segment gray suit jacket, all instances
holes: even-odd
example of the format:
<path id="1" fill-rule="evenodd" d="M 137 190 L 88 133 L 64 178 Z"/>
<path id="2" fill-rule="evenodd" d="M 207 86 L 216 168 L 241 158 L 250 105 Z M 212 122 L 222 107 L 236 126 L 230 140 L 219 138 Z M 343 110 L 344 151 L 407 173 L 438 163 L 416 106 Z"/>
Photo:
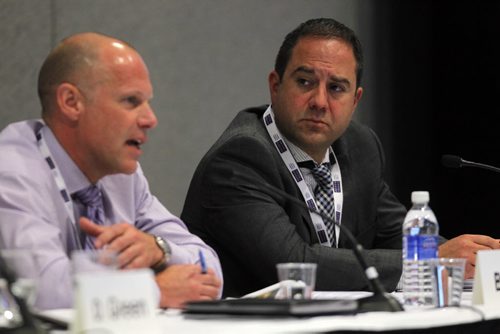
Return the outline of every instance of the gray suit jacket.
<path id="1" fill-rule="evenodd" d="M 221 260 L 224 278 L 224 296 L 240 296 L 277 282 L 276 264 L 284 262 L 313 262 L 318 264 L 316 290 L 368 290 L 368 283 L 352 251 L 352 245 L 341 231 L 339 238 L 339 249 L 320 246 L 308 212 L 303 208 L 281 197 L 240 186 L 249 182 L 257 186 L 264 181 L 302 200 L 302 195 L 277 152 L 262 122 L 262 116 L 266 106 L 241 111 L 201 161 L 192 179 L 181 217 L 191 230 L 216 250 Z M 401 275 L 402 224 L 406 211 L 403 205 L 393 196 L 383 178 L 384 157 L 379 140 L 372 130 L 353 121 L 343 136 L 332 145 L 341 169 L 344 198 L 342 225 L 348 228 L 363 246 L 368 263 L 377 267 L 382 282 L 389 291 L 393 291 Z M 245 180 L 232 177 L 234 171 L 245 175 Z"/>

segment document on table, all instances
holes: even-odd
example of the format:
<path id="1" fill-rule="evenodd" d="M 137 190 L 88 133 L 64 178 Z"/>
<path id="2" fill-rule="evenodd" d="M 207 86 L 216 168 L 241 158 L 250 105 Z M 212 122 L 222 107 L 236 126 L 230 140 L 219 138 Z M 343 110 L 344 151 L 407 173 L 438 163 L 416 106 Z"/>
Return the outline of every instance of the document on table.
<path id="1" fill-rule="evenodd" d="M 374 293 L 371 292 L 363 291 L 314 291 L 312 294 L 312 298 L 315 299 L 329 299 L 350 300 L 355 300 L 370 296 Z"/>
<path id="2" fill-rule="evenodd" d="M 314 291 L 312 294 L 312 299 L 327 299 L 352 300 L 356 300 L 365 297 L 371 296 L 373 292 L 361 291 Z M 243 296 L 240 298 L 264 298 L 262 299 L 270 298 L 274 298 L 278 292 L 280 287 L 279 283 L 274 284 Z"/>

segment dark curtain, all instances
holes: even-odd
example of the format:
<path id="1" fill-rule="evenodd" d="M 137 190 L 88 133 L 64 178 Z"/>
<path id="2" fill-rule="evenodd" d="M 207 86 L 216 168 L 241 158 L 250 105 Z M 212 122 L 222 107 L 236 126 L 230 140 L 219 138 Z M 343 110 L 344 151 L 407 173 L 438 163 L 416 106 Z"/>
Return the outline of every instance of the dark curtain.
<path id="1" fill-rule="evenodd" d="M 381 137 L 388 157 L 388 172 L 392 190 L 406 206 L 410 207 L 410 195 L 412 190 L 429 190 L 431 199 L 431 205 L 439 221 L 442 235 L 448 238 L 464 233 L 485 234 L 500 238 L 500 174 L 472 168 L 449 169 L 442 166 L 440 161 L 442 154 L 456 154 L 468 160 L 500 166 L 500 127 L 497 120 L 500 113 L 499 96 L 499 81 L 500 1 L 417 1 L 381 0 L 374 7 L 375 51 L 378 94 L 376 99 L 377 117 L 388 122 L 377 122 L 377 130 Z"/>

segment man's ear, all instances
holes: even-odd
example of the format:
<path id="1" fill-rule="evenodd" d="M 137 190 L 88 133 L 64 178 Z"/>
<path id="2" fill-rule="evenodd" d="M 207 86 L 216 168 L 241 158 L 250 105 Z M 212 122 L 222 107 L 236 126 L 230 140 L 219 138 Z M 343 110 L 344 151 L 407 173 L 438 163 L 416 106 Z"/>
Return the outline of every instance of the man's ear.
<path id="1" fill-rule="evenodd" d="M 269 74 L 268 79 L 268 81 L 271 98 L 273 100 L 277 93 L 281 82 L 279 74 L 275 71 L 273 71 Z"/>
<path id="2" fill-rule="evenodd" d="M 80 115 L 84 108 L 83 96 L 78 88 L 74 85 L 70 83 L 62 83 L 57 87 L 56 92 L 56 101 L 58 106 L 62 113 L 68 120 L 73 121 L 77 121 Z"/>
<path id="3" fill-rule="evenodd" d="M 363 94 L 363 89 L 362 87 L 358 87 L 356 90 L 354 102 L 354 108 L 356 108 Z"/>

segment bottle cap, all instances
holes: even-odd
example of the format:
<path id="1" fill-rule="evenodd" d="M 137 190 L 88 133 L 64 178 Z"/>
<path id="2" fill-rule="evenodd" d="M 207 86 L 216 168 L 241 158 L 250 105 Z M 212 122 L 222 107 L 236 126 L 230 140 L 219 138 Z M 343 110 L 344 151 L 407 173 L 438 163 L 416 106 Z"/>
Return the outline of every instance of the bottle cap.
<path id="1" fill-rule="evenodd" d="M 428 203 L 429 201 L 429 192 L 427 191 L 413 191 L 411 194 L 411 199 L 412 203 L 417 203 L 419 204 L 424 203 Z"/>

